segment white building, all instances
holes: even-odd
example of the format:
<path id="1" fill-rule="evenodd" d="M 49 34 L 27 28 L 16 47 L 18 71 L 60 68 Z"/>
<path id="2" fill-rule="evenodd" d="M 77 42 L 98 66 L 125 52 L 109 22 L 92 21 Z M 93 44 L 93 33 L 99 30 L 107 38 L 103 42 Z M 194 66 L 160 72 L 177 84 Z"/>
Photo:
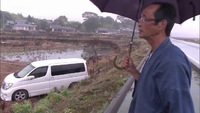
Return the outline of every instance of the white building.
<path id="1" fill-rule="evenodd" d="M 35 31 L 36 29 L 36 25 L 26 24 L 17 24 L 13 25 L 12 29 L 15 30 L 22 30 L 31 31 Z"/>
<path id="2" fill-rule="evenodd" d="M 16 23 L 12 26 L 12 30 L 20 30 L 31 31 L 35 31 L 36 29 L 36 25 L 34 23 L 30 23 L 23 19 L 17 19 L 13 22 Z"/>

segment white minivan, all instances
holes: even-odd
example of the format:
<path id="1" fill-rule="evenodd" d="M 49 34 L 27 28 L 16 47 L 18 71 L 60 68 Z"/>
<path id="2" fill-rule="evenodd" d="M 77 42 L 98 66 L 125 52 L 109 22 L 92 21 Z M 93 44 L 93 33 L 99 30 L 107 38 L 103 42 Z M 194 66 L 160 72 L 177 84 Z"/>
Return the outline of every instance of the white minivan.
<path id="1" fill-rule="evenodd" d="M 35 96 L 38 95 L 46 94 L 54 90 L 55 90 L 55 88 L 59 90 L 63 88 L 70 88 L 73 84 L 77 82 L 88 78 L 88 74 L 87 69 L 86 62 L 84 59 L 76 58 L 71 58 L 69 59 L 61 59 L 49 60 L 37 61 L 33 62 L 25 67 L 21 71 L 7 75 L 2 84 L 1 89 L 1 99 L 5 101 L 23 100 L 29 97 Z"/>

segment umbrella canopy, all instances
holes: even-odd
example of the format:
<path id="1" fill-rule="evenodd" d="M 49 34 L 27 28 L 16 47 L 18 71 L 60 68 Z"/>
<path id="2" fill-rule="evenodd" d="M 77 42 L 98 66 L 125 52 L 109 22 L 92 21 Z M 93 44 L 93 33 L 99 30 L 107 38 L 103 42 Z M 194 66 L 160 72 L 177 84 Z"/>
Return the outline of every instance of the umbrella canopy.
<path id="1" fill-rule="evenodd" d="M 102 12 L 108 12 L 121 15 L 132 19 L 136 21 L 138 21 L 142 8 L 143 9 L 147 6 L 153 2 L 160 2 L 169 3 L 173 4 L 176 9 L 177 17 L 175 22 L 180 24 L 186 20 L 192 17 L 196 18 L 195 17 L 195 16 L 200 14 L 200 0 L 91 0 L 91 2 L 97 6 L 100 10 Z"/>

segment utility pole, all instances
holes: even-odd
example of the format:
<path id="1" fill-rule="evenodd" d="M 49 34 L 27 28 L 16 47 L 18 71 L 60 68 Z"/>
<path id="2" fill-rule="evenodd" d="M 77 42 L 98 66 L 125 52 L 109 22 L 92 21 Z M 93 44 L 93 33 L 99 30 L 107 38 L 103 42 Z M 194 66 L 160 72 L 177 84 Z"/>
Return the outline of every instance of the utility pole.
<path id="1" fill-rule="evenodd" d="M 4 15 L 1 16 L 3 16 L 2 21 L 2 29 L 4 32 Z"/>
<path id="2" fill-rule="evenodd" d="M 2 13 L 2 33 L 4 30 L 4 15 Z M 1 41 L 0 43 L 2 44 L 2 37 L 0 35 Z"/>

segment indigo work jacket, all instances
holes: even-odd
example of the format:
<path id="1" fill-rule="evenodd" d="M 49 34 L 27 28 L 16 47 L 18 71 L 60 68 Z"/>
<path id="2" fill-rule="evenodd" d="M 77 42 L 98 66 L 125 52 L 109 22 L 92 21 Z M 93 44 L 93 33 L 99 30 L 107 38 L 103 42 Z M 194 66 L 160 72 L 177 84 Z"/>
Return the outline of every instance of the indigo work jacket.
<path id="1" fill-rule="evenodd" d="M 194 109 L 192 99 L 190 94 L 191 74 L 191 66 L 186 56 L 179 48 L 172 44 L 169 38 L 168 38 L 162 42 L 159 46 L 153 53 L 150 59 L 146 61 L 139 78 L 135 86 L 135 90 L 133 93 L 133 98 L 130 106 L 129 113 L 194 113 Z"/>

